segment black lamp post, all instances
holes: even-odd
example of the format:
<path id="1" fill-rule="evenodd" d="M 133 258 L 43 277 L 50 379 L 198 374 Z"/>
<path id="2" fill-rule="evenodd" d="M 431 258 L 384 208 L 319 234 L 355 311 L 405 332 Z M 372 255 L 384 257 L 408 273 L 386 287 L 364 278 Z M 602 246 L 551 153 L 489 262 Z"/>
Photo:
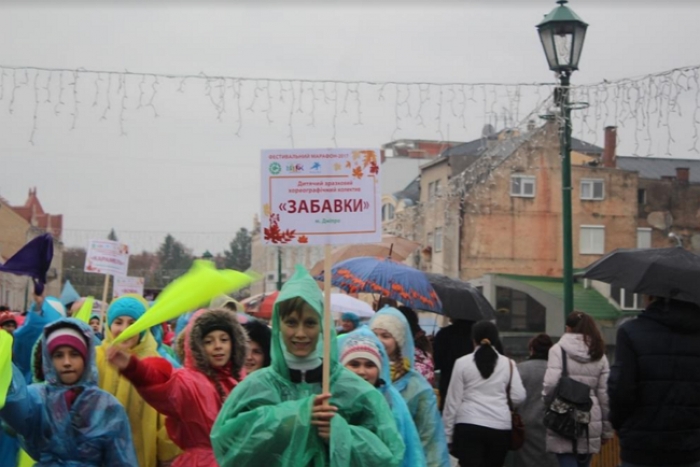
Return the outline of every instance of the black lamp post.
<path id="1" fill-rule="evenodd" d="M 537 27 L 549 67 L 558 74 L 560 85 L 555 94 L 555 100 L 559 107 L 562 120 L 560 124 L 560 139 L 562 166 L 562 199 L 563 251 L 564 309 L 565 317 L 573 311 L 573 270 L 571 172 L 571 107 L 569 98 L 570 82 L 570 77 L 573 71 L 577 70 L 588 24 L 582 21 L 571 9 L 566 6 L 567 0 L 558 0 L 559 6 L 554 8 Z"/>

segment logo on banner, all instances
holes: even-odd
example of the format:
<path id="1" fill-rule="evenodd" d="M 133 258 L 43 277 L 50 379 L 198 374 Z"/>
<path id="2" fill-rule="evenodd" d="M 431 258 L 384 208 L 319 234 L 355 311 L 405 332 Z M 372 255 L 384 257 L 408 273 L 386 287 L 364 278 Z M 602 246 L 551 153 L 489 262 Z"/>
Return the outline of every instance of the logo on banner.
<path id="1" fill-rule="evenodd" d="M 274 162 L 270 164 L 269 168 L 269 172 L 274 175 L 278 175 L 281 172 L 282 168 L 280 164 L 276 162 Z"/>

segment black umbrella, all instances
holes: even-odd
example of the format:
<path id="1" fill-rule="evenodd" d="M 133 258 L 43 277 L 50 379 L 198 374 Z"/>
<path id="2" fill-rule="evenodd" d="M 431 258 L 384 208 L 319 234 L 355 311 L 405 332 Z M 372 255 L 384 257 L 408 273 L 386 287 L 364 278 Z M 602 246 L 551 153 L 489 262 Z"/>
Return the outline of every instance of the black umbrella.
<path id="1" fill-rule="evenodd" d="M 618 249 L 608 254 L 588 267 L 584 273 L 583 277 L 608 283 L 634 293 L 641 293 L 654 296 L 671 298 L 689 302 L 700 303 L 700 256 L 690 252 L 680 247 L 653 249 Z"/>
<path id="2" fill-rule="evenodd" d="M 425 274 L 442 303 L 443 314 L 451 318 L 456 319 L 472 321 L 489 320 L 494 319 L 495 315 L 494 309 L 479 290 L 470 284 L 459 280 L 453 279 L 447 276 L 438 274 L 427 273 Z"/>

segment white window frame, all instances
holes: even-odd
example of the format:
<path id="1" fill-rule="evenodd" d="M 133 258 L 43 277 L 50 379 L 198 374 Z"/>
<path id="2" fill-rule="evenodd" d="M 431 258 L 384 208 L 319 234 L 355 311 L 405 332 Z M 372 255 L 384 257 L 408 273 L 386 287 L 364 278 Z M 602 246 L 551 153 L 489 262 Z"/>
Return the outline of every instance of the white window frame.
<path id="1" fill-rule="evenodd" d="M 619 305 L 621 310 L 638 310 L 644 308 L 640 305 L 641 299 L 640 294 L 631 293 L 632 297 L 632 307 L 625 306 L 626 300 L 626 295 L 627 291 L 623 288 L 620 288 L 620 300 Z"/>
<path id="2" fill-rule="evenodd" d="M 441 252 L 443 248 L 443 229 L 442 227 L 438 227 L 434 229 L 433 240 L 433 250 L 436 252 Z"/>
<path id="3" fill-rule="evenodd" d="M 430 246 L 432 250 L 433 246 L 434 236 L 433 232 L 429 232 L 427 235 L 426 242 L 427 246 Z"/>
<path id="4" fill-rule="evenodd" d="M 637 243 L 636 247 L 639 248 L 651 248 L 652 246 L 652 229 L 650 228 L 637 228 Z M 640 245 L 640 234 L 643 234 L 641 233 L 648 234 L 648 246 L 644 246 Z"/>
<path id="5" fill-rule="evenodd" d="M 387 202 L 382 205 L 382 221 L 390 221 L 394 219 L 395 215 L 395 208 L 391 203 Z M 386 212 L 386 217 L 385 214 L 385 210 Z"/>
<path id="6" fill-rule="evenodd" d="M 605 250 L 605 225 L 581 225 L 579 229 L 579 253 L 583 255 L 600 255 L 604 254 Z M 591 231 L 591 232 L 596 231 L 602 232 L 602 243 L 599 248 L 595 248 L 594 245 L 585 245 L 584 242 L 584 230 Z M 589 239 L 585 239 L 587 241 Z"/>
<path id="7" fill-rule="evenodd" d="M 531 175 L 513 174 L 515 175 L 511 175 L 510 184 L 510 195 L 513 197 L 519 197 L 534 198 L 536 193 L 536 177 Z M 513 183 L 515 179 L 520 179 L 520 192 L 518 193 L 514 192 L 514 188 Z M 532 193 L 530 194 L 525 193 L 525 187 L 526 183 L 532 184 Z"/>
<path id="8" fill-rule="evenodd" d="M 604 200 L 605 196 L 605 184 L 603 179 L 581 179 L 580 186 L 580 200 L 588 200 L 595 201 Z M 601 193 L 600 197 L 595 197 L 595 187 L 596 183 L 600 183 L 601 187 Z M 584 185 L 590 185 L 590 196 L 584 197 Z"/>

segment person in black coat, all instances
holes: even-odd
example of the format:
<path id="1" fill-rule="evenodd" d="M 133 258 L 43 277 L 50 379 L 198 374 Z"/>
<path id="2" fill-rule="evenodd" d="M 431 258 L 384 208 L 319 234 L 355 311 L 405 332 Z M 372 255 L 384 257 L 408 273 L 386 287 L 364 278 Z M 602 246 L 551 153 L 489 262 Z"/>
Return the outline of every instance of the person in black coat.
<path id="1" fill-rule="evenodd" d="M 451 319 L 451 324 L 441 329 L 435 336 L 433 342 L 433 357 L 435 370 L 440 371 L 439 386 L 440 401 L 439 408 L 442 412 L 444 405 L 454 364 L 457 359 L 474 351 L 474 347 L 471 335 L 471 329 L 474 321 L 457 320 Z"/>
<path id="2" fill-rule="evenodd" d="M 618 329 L 614 364 L 611 369 L 608 385 L 610 404 L 610 419 L 620 438 L 622 467 L 649 466 L 700 466 L 700 306 L 692 303 L 662 298 L 651 298 L 646 310 L 636 318 L 622 324 Z"/>

